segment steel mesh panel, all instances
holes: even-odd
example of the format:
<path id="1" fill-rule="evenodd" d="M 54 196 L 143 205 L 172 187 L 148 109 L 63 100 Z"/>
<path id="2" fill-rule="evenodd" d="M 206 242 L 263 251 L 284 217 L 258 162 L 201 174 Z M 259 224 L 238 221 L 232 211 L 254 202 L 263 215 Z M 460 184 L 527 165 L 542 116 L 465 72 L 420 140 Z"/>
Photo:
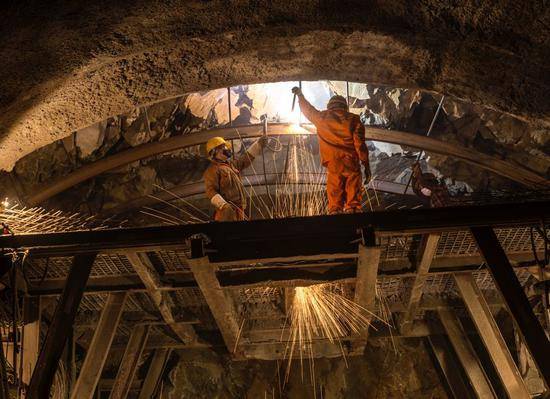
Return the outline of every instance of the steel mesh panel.
<path id="1" fill-rule="evenodd" d="M 459 296 L 454 280 L 452 277 L 452 273 L 438 274 L 428 275 L 423 286 L 423 294 L 430 295 Z M 495 284 L 490 272 L 487 270 L 480 270 L 472 273 L 474 280 L 481 291 L 497 291 Z M 514 269 L 520 283 L 523 287 L 527 283 L 531 275 L 528 271 L 520 269 Z"/>
<path id="2" fill-rule="evenodd" d="M 204 307 L 208 306 L 200 288 L 196 287 L 194 288 L 189 288 L 173 291 L 171 292 L 174 299 L 175 304 L 182 306 L 189 307 Z"/>
<path id="3" fill-rule="evenodd" d="M 424 283 L 422 293 L 427 295 L 436 294 L 440 294 L 451 293 L 455 294 L 454 289 L 454 280 L 451 274 L 437 274 L 433 275 L 428 275 Z"/>
<path id="4" fill-rule="evenodd" d="M 436 257 L 445 256 L 470 256 L 478 253 L 478 248 L 470 232 L 466 230 L 460 231 L 448 231 L 442 233 L 438 246 Z M 519 253 L 532 251 L 530 233 L 530 227 L 521 227 L 517 228 L 505 228 L 495 229 L 495 232 L 503 248 L 506 253 Z M 543 239 L 535 232 L 534 237 L 535 246 L 538 250 L 542 250 L 543 246 Z"/>
<path id="5" fill-rule="evenodd" d="M 469 231 L 451 231 L 447 232 L 443 232 L 439 241 L 437 250 L 435 256 L 462 255 L 469 255 L 477 253 L 477 247 Z"/>
<path id="6" fill-rule="evenodd" d="M 284 300 L 284 291 L 282 288 L 262 287 L 250 288 L 239 290 L 236 298 L 237 302 L 240 306 L 241 312 L 241 316 L 244 319 L 263 319 L 280 316 L 282 312 Z"/>
<path id="7" fill-rule="evenodd" d="M 63 278 L 67 276 L 72 265 L 72 257 L 54 257 L 50 258 L 39 258 L 35 259 L 31 258 L 25 262 L 25 271 L 29 279 L 34 280 L 39 280 L 43 278 L 55 279 L 56 278 Z"/>
<path id="8" fill-rule="evenodd" d="M 82 297 L 79 308 L 80 311 L 99 311 L 103 309 L 105 305 L 107 298 L 108 294 L 89 294 L 91 295 L 86 295 Z"/>
<path id="9" fill-rule="evenodd" d="M 505 251 L 509 253 L 527 252 L 532 251 L 530 232 L 531 228 L 529 227 L 522 227 L 520 228 L 511 228 L 495 229 L 498 238 Z M 533 236 L 536 249 L 542 250 L 544 242 L 542 238 L 538 233 L 534 232 Z"/>
<path id="10" fill-rule="evenodd" d="M 283 292 L 282 288 L 264 287 L 260 287 L 256 288 L 248 288 L 239 290 L 238 299 L 241 303 L 256 304 L 275 302 L 281 301 L 283 296 Z"/>
<path id="11" fill-rule="evenodd" d="M 381 260 L 387 260 L 401 258 L 407 258 L 415 255 L 418 249 L 420 242 L 421 236 L 418 235 L 410 236 L 391 236 L 383 237 L 379 240 L 382 247 Z"/>
<path id="12" fill-rule="evenodd" d="M 99 254 L 96 259 L 92 268 L 91 276 L 105 276 L 125 274 L 136 274 L 131 264 L 125 256 L 117 254 Z"/>
<path id="13" fill-rule="evenodd" d="M 157 263 L 161 265 L 164 271 L 184 271 L 189 270 L 186 253 L 183 251 L 161 250 L 163 251 L 147 252 L 152 261 Z"/>
<path id="14" fill-rule="evenodd" d="M 44 258 L 28 259 L 25 265 L 25 270 L 29 279 L 34 280 L 39 280 L 43 278 L 54 279 L 67 278 L 72 264 L 72 257 L 52 257 L 50 258 Z M 117 254 L 98 254 L 95 261 L 90 274 L 93 277 L 111 276 L 116 275 L 135 274 L 135 272 L 125 256 Z"/>
<path id="15" fill-rule="evenodd" d="M 132 292 L 128 297 L 125 304 L 125 310 L 130 311 L 143 311 L 151 313 L 156 312 L 157 308 L 152 301 L 149 295 L 145 292 Z"/>
<path id="16" fill-rule="evenodd" d="M 393 303 L 402 301 L 402 296 L 406 286 L 405 279 L 399 277 L 385 276 L 379 276 L 377 283 L 377 297 L 381 300 L 389 303 Z"/>

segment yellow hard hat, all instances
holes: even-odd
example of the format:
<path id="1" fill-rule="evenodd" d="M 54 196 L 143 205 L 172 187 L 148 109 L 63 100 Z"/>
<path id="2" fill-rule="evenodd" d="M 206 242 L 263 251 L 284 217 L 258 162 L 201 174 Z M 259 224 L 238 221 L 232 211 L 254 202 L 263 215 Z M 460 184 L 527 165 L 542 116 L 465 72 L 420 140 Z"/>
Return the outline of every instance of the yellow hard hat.
<path id="1" fill-rule="evenodd" d="M 209 154 L 214 149 L 220 146 L 225 144 L 228 148 L 231 148 L 231 143 L 225 140 L 224 138 L 220 137 L 213 137 L 207 141 L 206 148 L 206 153 Z"/>

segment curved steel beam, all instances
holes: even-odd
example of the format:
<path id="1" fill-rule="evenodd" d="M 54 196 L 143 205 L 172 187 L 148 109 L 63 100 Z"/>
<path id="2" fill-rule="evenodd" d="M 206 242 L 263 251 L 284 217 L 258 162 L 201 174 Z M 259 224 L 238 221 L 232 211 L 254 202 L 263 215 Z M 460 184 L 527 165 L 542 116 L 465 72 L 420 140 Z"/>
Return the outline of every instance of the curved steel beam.
<path id="1" fill-rule="evenodd" d="M 191 146 L 203 144 L 209 139 L 216 136 L 222 136 L 229 139 L 249 138 L 262 136 L 263 130 L 263 124 L 238 127 L 231 127 L 208 130 L 170 138 L 162 141 L 144 144 L 89 164 L 73 172 L 39 188 L 32 194 L 26 198 L 26 204 L 34 206 L 73 186 L 105 172 L 142 159 Z M 490 171 L 532 188 L 550 187 L 550 182 L 543 177 L 523 167 L 500 160 L 468 148 L 427 137 L 404 132 L 371 127 L 366 127 L 366 139 L 371 140 L 409 146 L 440 154 L 454 157 L 466 162 Z M 276 135 L 315 134 L 314 128 L 310 125 L 297 126 L 288 124 L 269 124 L 267 135 Z"/>
<path id="2" fill-rule="evenodd" d="M 105 217 L 119 214 L 154 204 L 160 201 L 170 201 L 178 198 L 188 198 L 197 195 L 204 195 L 204 182 L 191 182 L 173 187 L 168 191 L 159 191 L 154 194 L 155 198 L 148 196 L 142 196 L 108 209 L 102 211 L 101 215 Z M 368 188 L 381 192 L 404 195 L 405 184 L 373 179 L 369 184 Z M 258 194 L 266 194 L 264 188 L 266 185 L 266 181 L 262 175 L 246 176 L 243 182 L 244 186 L 251 188 Z M 268 174 L 267 180 L 267 184 L 270 188 L 280 183 L 282 174 Z M 305 177 L 293 184 L 309 184 L 317 182 L 317 178 L 310 181 Z M 410 186 L 405 194 L 408 195 L 415 195 Z M 375 196 L 374 191 L 370 191 L 370 195 Z M 319 181 L 324 183 L 326 179 L 323 178 Z"/>
<path id="3" fill-rule="evenodd" d="M 366 127 L 366 134 L 367 140 L 379 141 L 414 147 L 427 151 L 456 158 L 468 163 L 482 168 L 534 189 L 546 188 L 550 188 L 550 181 L 542 176 L 523 167 L 523 166 L 492 157 L 473 149 L 435 139 L 406 132 L 386 130 L 370 127 Z"/>

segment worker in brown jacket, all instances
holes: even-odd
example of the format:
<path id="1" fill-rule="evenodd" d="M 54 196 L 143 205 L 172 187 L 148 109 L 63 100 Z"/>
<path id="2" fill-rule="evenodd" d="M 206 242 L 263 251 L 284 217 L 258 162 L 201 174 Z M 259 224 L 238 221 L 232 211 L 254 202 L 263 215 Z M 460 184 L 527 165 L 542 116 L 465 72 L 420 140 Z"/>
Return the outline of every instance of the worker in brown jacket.
<path id="1" fill-rule="evenodd" d="M 451 205 L 451 201 L 449 193 L 445 184 L 440 182 L 433 173 L 426 173 L 422 172 L 420 164 L 417 161 L 412 168 L 412 190 L 422 199 L 429 201 L 430 207 L 435 208 L 449 206 Z"/>
<path id="2" fill-rule="evenodd" d="M 260 154 L 268 138 L 264 136 L 249 147 L 246 153 L 237 159 L 233 159 L 231 144 L 221 137 L 215 137 L 207 141 L 206 150 L 211 163 L 204 174 L 205 188 L 206 195 L 210 200 L 215 209 L 214 219 L 217 221 L 239 221 L 244 220 L 244 212 L 246 208 L 246 196 L 241 176 L 241 171 L 247 167 L 253 162 L 254 158 Z"/>
<path id="3" fill-rule="evenodd" d="M 334 96 L 329 100 L 326 111 L 319 111 L 306 100 L 300 88 L 295 87 L 291 90 L 298 98 L 301 111 L 316 127 L 318 136 L 322 164 L 327 170 L 327 184 L 328 210 L 330 214 L 345 212 L 350 213 L 360 212 L 362 208 L 362 191 L 361 164 L 364 170 L 364 184 L 367 185 L 370 179 L 370 172 L 368 151 L 365 141 L 365 129 L 358 115 L 349 112 L 346 99 L 338 95 Z"/>

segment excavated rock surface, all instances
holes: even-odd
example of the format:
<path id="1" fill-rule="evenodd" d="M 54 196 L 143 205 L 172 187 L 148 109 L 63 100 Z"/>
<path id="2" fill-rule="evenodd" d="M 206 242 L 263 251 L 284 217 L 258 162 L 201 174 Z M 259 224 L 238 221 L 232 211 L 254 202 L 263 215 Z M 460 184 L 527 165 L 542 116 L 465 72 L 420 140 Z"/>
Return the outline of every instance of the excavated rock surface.
<path id="1" fill-rule="evenodd" d="M 422 341 L 413 339 L 407 341 L 396 339 L 395 352 L 390 341 L 368 345 L 364 356 L 348 358 L 349 368 L 343 359 L 316 359 L 315 366 L 317 397 L 329 399 L 392 398 L 444 399 L 448 397 L 439 378 L 435 368 Z M 293 364 L 290 377 L 280 396 L 277 378 L 277 366 L 275 362 L 260 361 L 232 362 L 225 356 L 206 351 L 197 352 L 177 351 L 171 362 L 171 369 L 164 376 L 164 391 L 161 399 L 171 399 L 192 397 L 197 399 L 262 398 L 300 399 L 314 398 L 307 361 L 304 366 L 304 381 L 301 376 L 299 360 Z M 281 378 L 284 379 L 286 364 L 281 362 Z"/>
<path id="2" fill-rule="evenodd" d="M 517 115 L 542 127 L 548 127 L 550 104 L 547 98 L 550 70 L 546 61 L 550 53 L 550 9 L 539 1 L 516 2 L 511 0 L 499 0 L 481 5 L 476 1 L 455 2 L 430 0 L 419 3 L 402 0 L 384 1 L 340 0 L 170 1 L 70 2 L 59 1 L 40 3 L 30 1 L 8 2 L 2 11 L 5 20 L 0 28 L 0 53 L 3 63 L 0 73 L 0 147 L 3 155 L 0 168 L 10 170 L 19 157 L 70 133 L 131 109 L 135 106 L 187 92 L 250 82 L 327 78 L 387 84 L 402 87 L 431 89 Z"/>

